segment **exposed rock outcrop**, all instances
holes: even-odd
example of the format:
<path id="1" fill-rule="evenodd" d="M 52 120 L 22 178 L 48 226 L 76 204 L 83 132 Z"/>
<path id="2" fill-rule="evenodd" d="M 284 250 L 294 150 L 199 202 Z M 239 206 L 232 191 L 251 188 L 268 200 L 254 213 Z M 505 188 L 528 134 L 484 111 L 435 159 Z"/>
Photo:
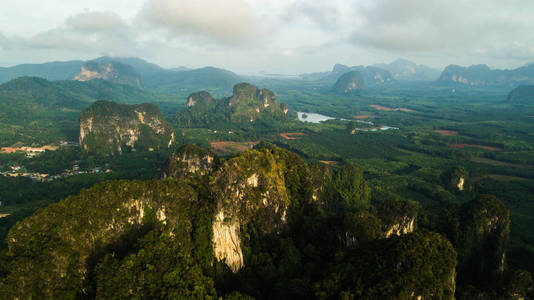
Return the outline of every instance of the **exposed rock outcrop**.
<path id="1" fill-rule="evenodd" d="M 101 79 L 119 84 L 124 84 L 142 88 L 142 83 L 140 75 L 136 72 L 134 68 L 128 65 L 116 62 L 104 61 L 98 62 L 94 61 L 90 61 L 81 66 L 81 72 L 72 79 L 79 81 L 86 81 L 94 79 Z"/>
<path id="2" fill-rule="evenodd" d="M 177 121 L 185 126 L 223 126 L 226 124 L 240 124 L 253 122 L 259 120 L 281 121 L 295 119 L 295 114 L 290 112 L 287 106 L 278 102 L 273 92 L 267 89 L 260 89 L 248 83 L 239 83 L 234 86 L 233 93 L 231 97 L 215 100 L 209 93 L 205 91 L 193 93 L 189 96 L 186 104 L 187 108 L 181 112 L 177 117 Z"/>
<path id="3" fill-rule="evenodd" d="M 170 147 L 174 141 L 174 132 L 172 128 L 163 118 L 158 108 L 155 104 L 144 104 L 134 105 L 118 104 L 113 102 L 101 101 L 97 101 L 79 115 L 80 128 L 79 143 L 82 150 L 88 153 L 113 154 L 121 154 L 127 150 L 135 151 L 138 150 L 151 150 Z"/>
<path id="4" fill-rule="evenodd" d="M 189 144 L 183 146 L 170 156 L 162 169 L 162 178 L 173 177 L 179 179 L 197 176 L 202 176 L 211 172 L 215 166 L 217 162 L 215 155 L 203 148 Z"/>
<path id="5" fill-rule="evenodd" d="M 392 236 L 399 236 L 414 232 L 416 225 L 416 221 L 418 213 L 418 204 L 414 202 L 391 199 L 392 200 L 380 202 L 377 206 L 377 214 L 382 224 L 382 235 L 384 238 L 388 238 Z"/>
<path id="6" fill-rule="evenodd" d="M 284 228 L 288 219 L 288 210 L 291 205 L 291 192 L 287 187 L 288 183 L 297 171 L 295 168 L 303 168 L 297 172 L 309 172 L 307 165 L 296 155 L 288 151 L 275 148 L 264 148 L 257 150 L 251 150 L 224 162 L 218 170 L 213 173 L 212 192 L 217 201 L 213 227 L 213 246 L 218 260 L 224 261 L 235 272 L 243 266 L 243 256 L 241 246 L 240 228 L 253 220 L 263 233 L 278 232 Z M 311 191 L 301 193 L 301 197 L 311 201 Z"/>
<path id="7" fill-rule="evenodd" d="M 163 229 L 160 235 L 171 236 L 179 232 L 183 243 L 190 242 L 191 227 L 191 211 L 196 202 L 197 195 L 192 187 L 184 183 L 168 180 L 142 181 L 119 181 L 103 183 L 59 202 L 51 205 L 13 227 L 8 238 L 8 251 L 13 261 L 18 261 L 18 267 L 12 275 L 17 279 L 10 287 L 10 292 L 19 295 L 19 299 L 30 299 L 29 295 L 37 295 L 43 299 L 68 299 L 68 290 L 76 290 L 81 292 L 92 275 L 94 266 L 90 262 L 108 252 L 117 258 L 121 248 L 131 237 L 140 237 L 156 223 L 160 223 Z M 32 259 L 28 259 L 24 253 L 32 253 Z M 28 230 L 31 228 L 41 228 L 36 231 Z"/>

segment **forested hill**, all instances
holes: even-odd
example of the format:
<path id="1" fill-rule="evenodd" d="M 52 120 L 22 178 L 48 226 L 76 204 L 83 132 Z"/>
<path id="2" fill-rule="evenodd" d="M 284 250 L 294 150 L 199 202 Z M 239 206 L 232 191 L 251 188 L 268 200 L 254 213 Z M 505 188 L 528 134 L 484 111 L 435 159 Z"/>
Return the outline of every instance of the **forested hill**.
<path id="1" fill-rule="evenodd" d="M 0 68 L 0 83 L 6 82 L 22 76 L 31 76 L 40 77 L 50 80 L 70 80 L 75 78 L 79 80 L 88 80 L 98 78 L 121 84 L 127 84 L 137 87 L 143 87 L 151 91 L 175 94 L 179 94 L 184 97 L 195 91 L 206 90 L 220 97 L 231 92 L 234 85 L 242 81 L 240 76 L 228 70 L 209 66 L 195 69 L 179 68 L 167 69 L 138 58 L 110 57 L 101 57 L 87 61 L 77 61 L 55 62 L 39 64 L 29 64 Z"/>
<path id="2" fill-rule="evenodd" d="M 521 85 L 523 86 L 518 86 L 518 87 L 511 91 L 507 98 L 507 101 L 512 104 L 533 105 L 534 105 L 534 85 Z"/>
<path id="3" fill-rule="evenodd" d="M 102 79 L 113 83 L 130 85 L 135 87 L 142 88 L 142 80 L 139 74 L 133 67 L 129 65 L 111 61 L 109 62 L 101 62 L 91 61 L 84 64 L 81 69 L 80 73 L 76 75 L 73 79 L 79 81 L 86 81 L 96 79 Z"/>
<path id="4" fill-rule="evenodd" d="M 105 80 L 97 79 L 84 82 L 72 81 L 49 81 L 45 79 L 34 77 L 21 77 L 0 85 L 0 129 L 3 133 L 3 138 L 0 142 L 0 146 L 8 146 L 17 142 L 28 143 L 58 141 L 58 139 L 76 139 L 78 130 L 77 121 L 79 112 L 98 100 L 106 100 L 121 103 L 143 103 L 161 100 L 163 96 L 141 90 L 131 86 L 115 84 Z"/>
<path id="5" fill-rule="evenodd" d="M 11 67 L 0 67 L 0 84 L 22 76 L 32 76 L 45 78 L 49 80 L 66 80 L 71 79 L 80 72 L 81 66 L 85 63 L 79 59 L 74 61 L 58 62 L 52 62 L 40 64 L 24 64 Z"/>
<path id="6" fill-rule="evenodd" d="M 151 103 L 137 104 L 139 105 L 118 104 L 114 102 L 106 101 L 97 101 L 81 113 L 79 118 L 80 122 L 80 130 L 79 143 L 82 150 L 86 153 L 105 155 L 117 154 L 121 154 L 126 151 L 151 151 L 168 148 L 172 146 L 174 142 L 174 130 L 164 119 L 157 105 Z"/>
<path id="7" fill-rule="evenodd" d="M 191 94 L 187 99 L 187 109 L 183 110 L 177 115 L 176 122 L 184 127 L 200 127 L 204 126 L 217 127 L 222 127 L 235 126 L 235 124 L 251 124 L 255 122 L 263 122 L 267 125 L 273 125 L 279 121 L 287 121 L 295 118 L 294 113 L 290 112 L 286 104 L 280 103 L 276 100 L 275 94 L 271 91 L 267 89 L 260 89 L 248 83 L 239 83 L 234 86 L 232 96 L 227 98 L 215 99 L 206 91 L 198 92 Z"/>
<path id="8" fill-rule="evenodd" d="M 496 197 L 480 196 L 462 205 L 452 205 L 443 212 L 441 226 L 434 232 L 417 228 L 418 204 L 394 198 L 375 201 L 359 167 L 349 164 L 335 170 L 323 165 L 310 165 L 294 153 L 266 144 L 232 158 L 218 160 L 210 152 L 191 145 L 180 148 L 164 166 L 163 180 L 106 182 L 45 208 L 14 226 L 7 237 L 8 248 L 0 252 L 0 298 L 5 299 L 107 299 L 136 297 L 147 299 L 176 298 L 279 299 L 453 299 L 457 286 L 462 287 L 463 298 L 478 294 L 485 299 L 496 299 L 497 295 L 524 294 L 526 273 L 519 273 L 516 279 L 503 281 L 506 268 L 504 254 L 507 246 L 510 222 L 508 209 Z M 484 294 L 488 287 L 496 287 L 493 294 Z"/>

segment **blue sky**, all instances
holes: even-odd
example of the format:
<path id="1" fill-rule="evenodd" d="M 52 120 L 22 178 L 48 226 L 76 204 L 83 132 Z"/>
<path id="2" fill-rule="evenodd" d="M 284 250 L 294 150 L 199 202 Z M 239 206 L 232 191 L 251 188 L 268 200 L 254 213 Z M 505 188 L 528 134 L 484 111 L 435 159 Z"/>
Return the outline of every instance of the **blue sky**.
<path id="1" fill-rule="evenodd" d="M 92 58 L 103 55 L 140 57 L 167 67 L 185 66 L 198 67 L 210 65 L 229 69 L 241 73 L 253 74 L 262 71 L 291 74 L 329 70 L 336 63 L 353 65 L 389 62 L 399 57 L 440 68 L 452 63 L 463 65 L 485 63 L 495 68 L 512 68 L 534 61 L 534 0 L 424 0 L 356 0 L 352 1 L 276 0 L 96 0 L 89 1 L 67 0 L 3 0 L 0 4 L 0 66 L 8 66 L 23 63 Z"/>

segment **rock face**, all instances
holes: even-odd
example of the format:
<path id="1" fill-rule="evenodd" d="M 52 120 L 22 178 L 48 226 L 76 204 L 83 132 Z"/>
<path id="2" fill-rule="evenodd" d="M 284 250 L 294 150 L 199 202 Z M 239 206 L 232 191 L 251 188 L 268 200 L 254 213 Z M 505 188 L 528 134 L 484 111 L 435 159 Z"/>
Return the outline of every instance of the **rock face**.
<path id="1" fill-rule="evenodd" d="M 215 255 L 218 260 L 223 261 L 235 272 L 244 266 L 240 228 L 253 220 L 258 226 L 259 230 L 265 233 L 271 233 L 280 231 L 285 227 L 289 217 L 288 210 L 291 205 L 292 192 L 288 188 L 289 182 L 295 179 L 298 173 L 309 174 L 309 169 L 304 161 L 294 154 L 290 152 L 276 148 L 265 148 L 258 150 L 248 151 L 237 157 L 224 162 L 219 169 L 212 174 L 213 179 L 212 192 L 217 200 L 216 206 L 215 219 L 213 223 L 213 244 Z M 307 201 L 311 200 L 311 190 L 302 192 L 301 197 Z"/>
<path id="2" fill-rule="evenodd" d="M 360 91 L 365 88 L 365 83 L 362 75 L 357 71 L 351 71 L 341 75 L 332 88 L 333 91 L 339 94 L 343 94 L 348 95 L 354 94 Z"/>
<path id="3" fill-rule="evenodd" d="M 193 145 L 186 145 L 171 156 L 164 170 L 164 176 L 171 176 L 176 179 L 193 178 L 200 175 L 210 179 L 209 186 L 210 193 L 215 200 L 215 209 L 212 224 L 212 242 L 215 259 L 223 262 L 234 272 L 239 271 L 244 265 L 244 256 L 242 246 L 241 228 L 253 220 L 257 224 L 261 232 L 266 233 L 278 232 L 284 228 L 288 219 L 288 210 L 291 205 L 292 192 L 288 188 L 288 181 L 292 181 L 298 173 L 309 174 L 309 168 L 303 160 L 291 152 L 271 147 L 248 151 L 217 165 L 217 159 L 208 151 Z M 311 189 L 298 195 L 311 202 Z M 306 180 L 306 184 L 311 186 L 311 181 Z"/>
<path id="4" fill-rule="evenodd" d="M 253 122 L 259 120 L 282 121 L 291 119 L 295 117 L 288 109 L 286 104 L 281 104 L 277 101 L 273 92 L 267 89 L 260 89 L 248 83 L 239 83 L 233 87 L 233 93 L 232 97 L 215 100 L 209 93 L 204 91 L 191 94 L 188 98 L 187 103 L 187 109 L 183 110 L 177 117 L 177 121 L 185 126 L 223 126 L 229 124 L 240 124 Z"/>
<path id="5" fill-rule="evenodd" d="M 465 190 L 471 189 L 468 183 L 469 175 L 467 170 L 462 166 L 456 166 L 444 171 L 441 175 L 441 179 L 446 188 L 452 191 L 457 192 L 461 192 Z"/>
<path id="6" fill-rule="evenodd" d="M 97 258 L 102 259 L 105 252 L 120 259 L 121 247 L 128 243 L 126 237 L 143 236 L 155 224 L 161 224 L 163 230 L 157 235 L 180 237 L 184 245 L 191 244 L 191 212 L 197 201 L 197 196 L 193 188 L 185 183 L 167 180 L 168 181 L 119 181 L 104 183 L 48 207 L 13 228 L 8 239 L 8 250 L 14 261 L 19 263 L 13 278 L 24 278 L 13 283 L 10 287 L 10 292 L 22 299 L 38 298 L 43 299 L 68 299 L 68 289 L 89 292 L 85 281 L 98 280 L 91 277 L 95 266 L 88 262 Z M 23 253 L 32 253 L 32 259 L 23 259 Z M 43 229 L 35 232 L 28 230 L 35 226 Z"/>
<path id="7" fill-rule="evenodd" d="M 141 88 L 142 86 L 141 78 L 134 68 L 128 65 L 116 62 L 102 61 L 103 62 L 90 61 L 81 66 L 81 72 L 72 79 L 79 81 L 86 81 L 94 79 L 101 79 L 119 84 L 125 84 Z"/>
<path id="8" fill-rule="evenodd" d="M 274 93 L 267 89 L 259 89 L 256 87 L 247 83 L 241 83 L 234 86 L 232 97 L 228 101 L 228 105 L 230 109 L 230 122 L 251 122 L 259 119 L 266 115 L 274 116 L 277 115 L 282 116 L 286 115 L 281 104 L 276 101 Z"/>
<path id="9" fill-rule="evenodd" d="M 178 179 L 190 178 L 196 176 L 202 176 L 210 173 L 217 164 L 217 160 L 214 154 L 210 153 L 209 151 L 194 145 L 189 144 L 183 146 L 170 156 L 164 166 L 162 172 L 162 178 L 172 177 Z"/>
<path id="10" fill-rule="evenodd" d="M 208 107 L 212 105 L 215 101 L 211 95 L 211 94 L 205 91 L 200 91 L 202 92 L 197 92 L 190 95 L 188 98 L 186 105 L 189 109 L 190 108 L 194 106 L 203 106 Z"/>
<path id="11" fill-rule="evenodd" d="M 329 212 L 320 198 L 328 197 L 329 171 L 312 176 L 319 168 L 310 166 L 296 154 L 270 145 L 263 144 L 232 158 L 218 161 L 207 151 L 191 145 L 182 147 L 169 160 L 165 169 L 166 179 L 142 181 L 111 181 L 102 183 L 40 210 L 35 215 L 16 224 L 8 235 L 6 251 L 0 252 L 0 299 L 127 299 L 138 297 L 145 299 L 213 299 L 225 294 L 214 284 L 220 277 L 258 281 L 263 285 L 264 277 L 253 275 L 268 269 L 267 277 L 284 276 L 289 268 L 299 277 L 311 263 L 301 259 L 306 255 L 322 262 L 311 266 L 329 266 L 323 270 L 318 269 L 302 295 L 319 298 L 390 299 L 453 299 L 456 255 L 449 241 L 438 234 L 420 230 L 412 232 L 417 207 L 410 203 L 388 201 L 373 209 L 344 213 L 339 218 Z M 384 238 L 383 229 L 393 227 L 389 238 Z M 344 246 L 335 240 L 344 235 Z M 490 218 L 490 227 L 494 228 L 494 219 Z"/>
<path id="12" fill-rule="evenodd" d="M 438 82 L 460 84 L 472 86 L 514 86 L 530 84 L 534 84 L 534 64 L 533 64 L 510 70 L 492 70 L 486 65 L 475 65 L 468 67 L 463 67 L 456 65 L 450 65 L 445 68 L 438 80 Z"/>
<path id="13" fill-rule="evenodd" d="M 159 110 L 155 104 L 144 104 L 134 105 L 118 104 L 113 102 L 101 101 L 97 101 L 79 115 L 80 128 L 79 143 L 84 152 L 91 153 L 97 153 L 106 155 L 113 154 L 121 154 L 127 150 L 135 151 L 138 150 L 151 150 L 170 147 L 174 141 L 174 132 L 171 126 L 165 122 Z"/>
<path id="14" fill-rule="evenodd" d="M 393 236 L 399 236 L 414 232 L 416 225 L 415 221 L 416 221 L 418 213 L 418 206 L 415 202 L 395 200 L 391 200 L 382 202 L 377 205 L 377 215 L 381 221 L 382 225 L 382 236 L 386 238 Z"/>

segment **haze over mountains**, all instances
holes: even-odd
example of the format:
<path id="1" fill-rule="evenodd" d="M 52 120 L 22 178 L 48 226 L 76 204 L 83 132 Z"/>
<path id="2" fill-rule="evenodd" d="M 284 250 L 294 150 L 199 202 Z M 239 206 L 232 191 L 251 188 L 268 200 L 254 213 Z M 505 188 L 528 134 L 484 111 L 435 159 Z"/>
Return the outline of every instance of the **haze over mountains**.
<path id="1" fill-rule="evenodd" d="M 433 68 L 423 65 L 419 65 L 413 62 L 403 59 L 398 59 L 388 64 L 374 64 L 373 66 L 387 70 L 392 73 L 395 79 L 400 80 L 428 81 L 432 81 L 436 80 L 439 76 L 441 72 L 439 69 Z"/>
<path id="2" fill-rule="evenodd" d="M 438 80 L 439 82 L 446 83 L 457 83 L 474 86 L 516 86 L 524 84 L 534 84 L 534 64 L 530 64 L 514 69 L 507 70 L 491 69 L 486 65 L 473 65 L 469 67 L 463 67 L 456 65 L 448 65 L 442 73 Z"/>
<path id="3" fill-rule="evenodd" d="M 220 95 L 231 92 L 233 85 L 241 81 L 241 77 L 231 71 L 210 67 L 195 69 L 180 68 L 166 69 L 138 58 L 119 58 L 101 57 L 94 60 L 85 62 L 81 61 L 53 62 L 41 64 L 27 64 L 6 68 L 0 68 L 0 83 L 6 82 L 17 77 L 26 76 L 42 77 L 48 80 L 77 80 L 84 81 L 98 78 L 121 84 L 126 84 L 138 87 L 142 87 L 159 92 L 188 94 L 202 89 L 206 89 L 215 94 Z"/>
<path id="4" fill-rule="evenodd" d="M 5 68 L 0 68 L 0 84 L 21 76 L 32 76 L 44 78 L 51 81 L 64 80 L 87 81 L 93 79 L 102 79 L 113 83 L 124 84 L 156 92 L 179 95 L 184 97 L 196 91 L 205 90 L 211 93 L 216 97 L 222 97 L 231 94 L 233 86 L 240 82 L 249 81 L 258 85 L 265 77 L 239 75 L 229 70 L 212 67 L 193 69 L 182 67 L 167 69 L 139 58 L 109 57 L 105 56 L 89 61 L 79 60 L 38 64 L 26 64 Z M 449 65 L 443 71 L 402 59 L 398 59 L 388 64 L 376 64 L 368 66 L 348 66 L 340 64 L 335 64 L 331 71 L 310 73 L 298 75 L 301 80 L 317 82 L 331 87 L 344 74 L 354 71 L 359 72 L 363 79 L 364 87 L 372 88 L 393 82 L 432 82 L 442 84 L 457 84 L 469 86 L 491 86 L 516 87 L 523 84 L 534 84 L 534 63 L 516 69 L 504 70 L 492 70 L 486 65 L 463 67 L 456 65 Z M 299 80 L 296 78 L 269 76 L 273 80 L 286 79 Z M 360 90 L 362 85 L 358 84 Z"/>

